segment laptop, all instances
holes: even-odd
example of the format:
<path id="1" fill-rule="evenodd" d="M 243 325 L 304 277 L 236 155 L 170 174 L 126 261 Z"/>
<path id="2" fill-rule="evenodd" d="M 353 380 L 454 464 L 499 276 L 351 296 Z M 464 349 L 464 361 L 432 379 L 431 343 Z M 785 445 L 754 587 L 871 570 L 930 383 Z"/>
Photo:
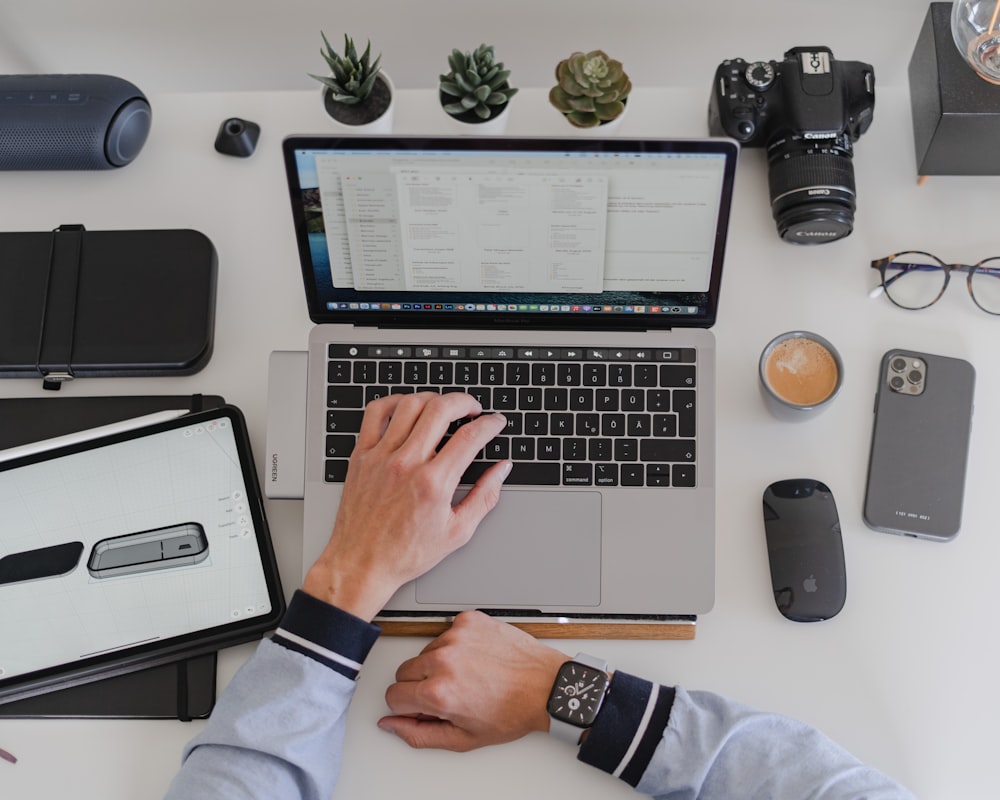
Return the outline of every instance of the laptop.
<path id="1" fill-rule="evenodd" d="M 707 613 L 715 596 L 715 344 L 710 328 L 716 320 L 738 145 L 726 139 L 683 140 L 566 138 L 364 137 L 329 135 L 287 137 L 282 148 L 312 330 L 308 347 L 303 568 L 310 566 L 329 538 L 363 405 L 389 392 L 468 391 L 479 397 L 486 411 L 503 411 L 509 427 L 486 448 L 463 478 L 459 496 L 491 462 L 510 456 L 515 464 L 498 503 L 468 544 L 395 595 L 379 618 L 449 618 L 462 609 L 481 608 L 501 616 L 543 620 L 638 620 Z"/>

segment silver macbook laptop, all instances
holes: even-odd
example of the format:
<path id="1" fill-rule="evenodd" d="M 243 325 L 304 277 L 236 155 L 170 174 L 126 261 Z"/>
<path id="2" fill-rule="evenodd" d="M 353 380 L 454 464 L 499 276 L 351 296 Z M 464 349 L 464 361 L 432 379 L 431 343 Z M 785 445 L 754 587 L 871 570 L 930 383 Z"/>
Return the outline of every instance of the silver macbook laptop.
<path id="1" fill-rule="evenodd" d="M 310 565 L 328 540 L 363 405 L 389 392 L 472 391 L 487 410 L 503 411 L 509 428 L 486 448 L 462 480 L 467 485 L 496 459 L 511 457 L 515 465 L 498 503 L 470 543 L 395 595 L 383 615 L 449 616 L 462 609 L 481 608 L 522 617 L 613 620 L 701 614 L 713 607 L 715 588 L 715 349 L 710 328 L 716 317 L 738 146 L 728 140 L 506 139 L 292 136 L 282 144 L 312 329 L 308 354 L 304 567 Z"/>

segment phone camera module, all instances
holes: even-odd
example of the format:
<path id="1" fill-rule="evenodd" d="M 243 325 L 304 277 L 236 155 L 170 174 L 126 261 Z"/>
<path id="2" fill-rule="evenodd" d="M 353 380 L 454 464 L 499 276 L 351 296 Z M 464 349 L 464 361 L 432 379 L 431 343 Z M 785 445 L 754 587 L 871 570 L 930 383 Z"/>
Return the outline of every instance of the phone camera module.
<path id="1" fill-rule="evenodd" d="M 898 355 L 891 358 L 889 362 L 890 374 L 887 375 L 887 383 L 891 390 L 898 393 L 914 396 L 922 394 L 925 388 L 926 372 L 926 364 L 921 358 L 909 358 Z"/>

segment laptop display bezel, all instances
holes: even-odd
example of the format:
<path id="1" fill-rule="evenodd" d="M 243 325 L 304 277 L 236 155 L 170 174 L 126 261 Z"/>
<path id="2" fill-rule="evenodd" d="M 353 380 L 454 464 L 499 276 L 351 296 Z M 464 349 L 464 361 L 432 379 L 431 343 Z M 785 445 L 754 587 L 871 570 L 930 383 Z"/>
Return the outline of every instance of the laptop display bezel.
<path id="1" fill-rule="evenodd" d="M 340 323 L 394 327 L 459 327 L 474 328 L 517 327 L 547 329 L 667 329 L 675 327 L 711 327 L 716 321 L 739 145 L 731 140 L 719 138 L 691 139 L 654 139 L 507 137 L 501 138 L 481 137 L 292 135 L 283 140 L 283 156 L 301 271 L 310 318 L 314 323 Z M 635 313 L 633 308 L 595 313 L 570 313 L 533 310 L 524 313 L 494 312 L 487 308 L 477 311 L 424 309 L 418 313 L 384 308 L 327 309 L 317 290 L 307 228 L 307 217 L 299 180 L 297 150 L 409 150 L 607 153 L 667 153 L 719 155 L 725 157 L 708 290 L 703 293 L 661 293 L 663 313 Z M 358 304 L 376 293 L 340 288 L 338 298 Z M 699 313 L 667 313 L 667 307 L 688 306 L 691 295 L 697 295 Z M 420 301 L 436 306 L 433 293 L 421 292 Z M 441 293 L 442 307 L 449 294 Z"/>

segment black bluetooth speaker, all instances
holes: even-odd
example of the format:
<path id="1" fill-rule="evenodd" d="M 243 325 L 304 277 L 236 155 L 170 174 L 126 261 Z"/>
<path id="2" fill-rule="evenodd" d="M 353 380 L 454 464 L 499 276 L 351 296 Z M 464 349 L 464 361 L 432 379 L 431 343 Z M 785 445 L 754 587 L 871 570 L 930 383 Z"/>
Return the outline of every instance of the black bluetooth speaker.
<path id="1" fill-rule="evenodd" d="M 150 106 L 144 94 L 132 83 L 113 76 L 80 74 L 76 75 L 0 75 L 0 170 L 70 170 L 109 169 L 125 166 L 137 156 L 146 140 L 151 121 Z"/>

